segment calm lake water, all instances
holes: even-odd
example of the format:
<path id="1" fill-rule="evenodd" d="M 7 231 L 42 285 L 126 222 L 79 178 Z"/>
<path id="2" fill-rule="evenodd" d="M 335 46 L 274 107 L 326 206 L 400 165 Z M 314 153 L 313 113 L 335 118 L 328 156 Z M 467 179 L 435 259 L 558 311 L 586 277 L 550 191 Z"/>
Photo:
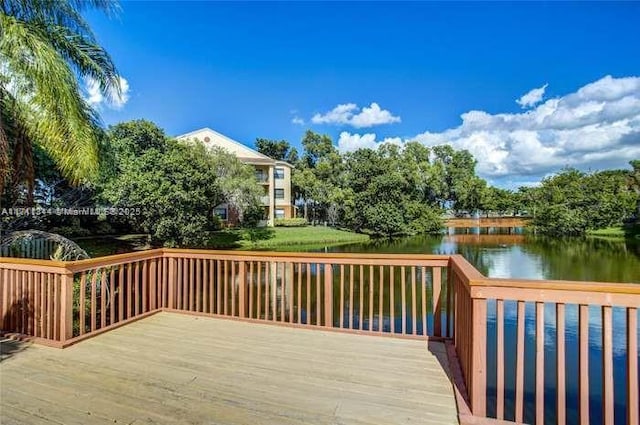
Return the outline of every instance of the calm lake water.
<path id="1" fill-rule="evenodd" d="M 286 247 L 281 250 L 336 252 L 462 254 L 479 270 L 488 277 L 640 283 L 640 241 L 629 241 L 595 238 L 548 238 L 525 234 L 521 228 L 459 228 L 448 230 L 447 234 L 436 236 L 420 236 L 388 240 L 377 240 L 366 243 L 324 247 Z M 626 325 L 625 310 L 613 308 L 613 341 L 616 424 L 626 424 L 624 404 L 626 393 Z M 567 420 L 569 424 L 577 423 L 578 391 L 577 355 L 578 351 L 577 305 L 566 305 L 566 352 Z M 602 350 L 601 310 L 595 306 L 590 310 L 590 371 L 591 423 L 601 423 Z M 556 328 L 555 305 L 545 305 L 545 413 L 548 423 L 555 423 L 555 354 Z M 535 375 L 535 305 L 527 302 L 525 318 L 525 423 L 534 423 Z M 516 323 L 516 302 L 505 301 L 505 355 L 506 393 L 505 418 L 513 420 L 515 385 L 515 359 Z M 488 301 L 488 413 L 495 414 L 496 333 L 495 302 Z M 127 241 L 103 239 L 79 240 L 79 244 L 93 256 L 130 251 L 139 240 L 134 239 Z M 384 308 L 383 320 L 386 331 L 393 325 L 397 330 L 401 327 L 399 311 L 402 305 L 394 305 L 395 319 L 391 324 L 388 306 Z M 303 320 L 314 320 L 315 300 L 311 300 L 311 311 L 302 311 Z M 430 308 L 425 319 L 427 328 L 432 329 L 433 315 Z M 358 326 L 359 307 L 356 303 L 353 314 L 354 326 Z M 407 325 L 422 329 L 422 322 Z M 367 329 L 370 324 L 364 321 L 363 328 Z M 379 297 L 374 287 L 374 298 Z M 398 283 L 394 292 L 400 291 Z M 336 301 L 334 311 L 339 309 Z M 379 318 L 374 315 L 374 324 Z"/>

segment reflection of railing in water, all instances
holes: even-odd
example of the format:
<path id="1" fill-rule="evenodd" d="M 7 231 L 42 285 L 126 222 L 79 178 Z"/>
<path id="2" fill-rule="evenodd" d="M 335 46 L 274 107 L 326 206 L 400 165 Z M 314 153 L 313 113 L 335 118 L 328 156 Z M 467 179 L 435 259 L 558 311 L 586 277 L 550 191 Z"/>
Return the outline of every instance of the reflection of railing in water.
<path id="1" fill-rule="evenodd" d="M 32 336 L 38 342 L 63 347 L 162 310 L 350 332 L 442 339 L 450 343 L 453 367 L 458 364 L 462 378 L 455 383 L 469 404 L 460 399 L 461 419 L 475 416 L 524 421 L 571 423 L 579 417 L 596 419 L 601 413 L 606 423 L 625 416 L 628 424 L 638 423 L 638 308 L 640 304 L 640 285 L 500 279 L 487 279 L 460 256 L 235 252 L 163 249 L 71 262 L 0 258 L 0 305 L 3 329 L 17 337 Z M 594 367 L 602 374 L 602 391 L 590 389 Z M 594 325 L 594 315 L 588 309 L 600 311 L 599 331 Z M 602 403 L 601 411 L 589 410 L 592 399 Z M 614 385 L 614 376 L 623 376 L 624 385 Z"/>

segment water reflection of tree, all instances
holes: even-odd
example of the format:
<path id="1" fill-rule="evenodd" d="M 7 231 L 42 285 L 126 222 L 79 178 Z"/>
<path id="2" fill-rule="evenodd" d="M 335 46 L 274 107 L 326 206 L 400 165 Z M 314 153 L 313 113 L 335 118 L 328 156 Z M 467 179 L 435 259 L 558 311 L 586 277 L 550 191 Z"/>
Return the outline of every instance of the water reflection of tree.
<path id="1" fill-rule="evenodd" d="M 593 238 L 559 238 L 537 237 L 530 236 L 522 246 L 523 251 L 530 255 L 539 257 L 544 279 L 562 279 L 594 281 L 629 282 L 640 282 L 640 244 L 633 241 L 623 241 Z"/>

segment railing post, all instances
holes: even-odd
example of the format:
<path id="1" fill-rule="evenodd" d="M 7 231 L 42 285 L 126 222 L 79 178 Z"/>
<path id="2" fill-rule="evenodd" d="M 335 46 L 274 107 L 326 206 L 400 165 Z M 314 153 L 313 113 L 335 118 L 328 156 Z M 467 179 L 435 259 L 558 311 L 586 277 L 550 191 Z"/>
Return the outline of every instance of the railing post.
<path id="1" fill-rule="evenodd" d="M 324 271 L 325 276 L 324 277 L 324 303 L 325 327 L 333 327 L 333 270 L 331 264 L 325 264 Z"/>
<path id="2" fill-rule="evenodd" d="M 154 310 L 162 307 L 157 305 L 157 258 L 153 258 L 150 262 L 149 271 L 150 276 L 149 281 L 149 300 L 150 310 Z M 121 288 L 122 282 L 119 282 Z"/>
<path id="3" fill-rule="evenodd" d="M 239 279 L 238 286 L 239 284 L 239 317 L 243 318 L 247 317 L 246 310 L 246 281 L 247 283 L 246 274 L 246 266 L 245 261 L 239 261 L 239 274 L 238 272 Z"/>
<path id="4" fill-rule="evenodd" d="M 73 337 L 73 292 L 74 276 L 73 272 L 65 271 L 65 273 L 61 275 L 60 296 L 60 341 L 63 342 Z"/>
<path id="5" fill-rule="evenodd" d="M 485 417 L 486 415 L 486 338 L 487 340 L 486 321 L 487 307 L 485 299 L 472 299 L 472 325 L 473 329 L 472 338 L 472 365 L 470 373 L 471 379 L 471 386 L 470 391 L 472 412 L 474 416 Z"/>
<path id="6" fill-rule="evenodd" d="M 175 287 L 176 289 L 176 277 L 175 273 L 176 265 L 175 266 L 176 258 L 169 258 L 168 271 L 168 309 L 176 309 L 176 304 L 175 300 L 176 296 Z"/>

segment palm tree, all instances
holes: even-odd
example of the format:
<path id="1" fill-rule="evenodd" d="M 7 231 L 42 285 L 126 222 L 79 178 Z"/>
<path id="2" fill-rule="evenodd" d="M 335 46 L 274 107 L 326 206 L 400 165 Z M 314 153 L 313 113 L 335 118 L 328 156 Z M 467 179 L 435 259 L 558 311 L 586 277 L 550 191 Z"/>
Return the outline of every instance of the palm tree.
<path id="1" fill-rule="evenodd" d="M 113 63 L 106 51 L 97 44 L 95 37 L 81 13 L 87 9 L 96 9 L 113 16 L 119 9 L 118 3 L 108 0 L 0 0 L 0 196 L 7 189 L 14 191 L 25 184 L 30 198 L 34 185 L 33 146 L 37 144 L 54 160 L 63 176 L 73 184 L 78 184 L 96 173 L 98 168 L 98 153 L 100 133 L 99 116 L 83 97 L 80 82 L 84 79 L 96 82 L 107 98 L 120 95 L 119 76 Z"/>

